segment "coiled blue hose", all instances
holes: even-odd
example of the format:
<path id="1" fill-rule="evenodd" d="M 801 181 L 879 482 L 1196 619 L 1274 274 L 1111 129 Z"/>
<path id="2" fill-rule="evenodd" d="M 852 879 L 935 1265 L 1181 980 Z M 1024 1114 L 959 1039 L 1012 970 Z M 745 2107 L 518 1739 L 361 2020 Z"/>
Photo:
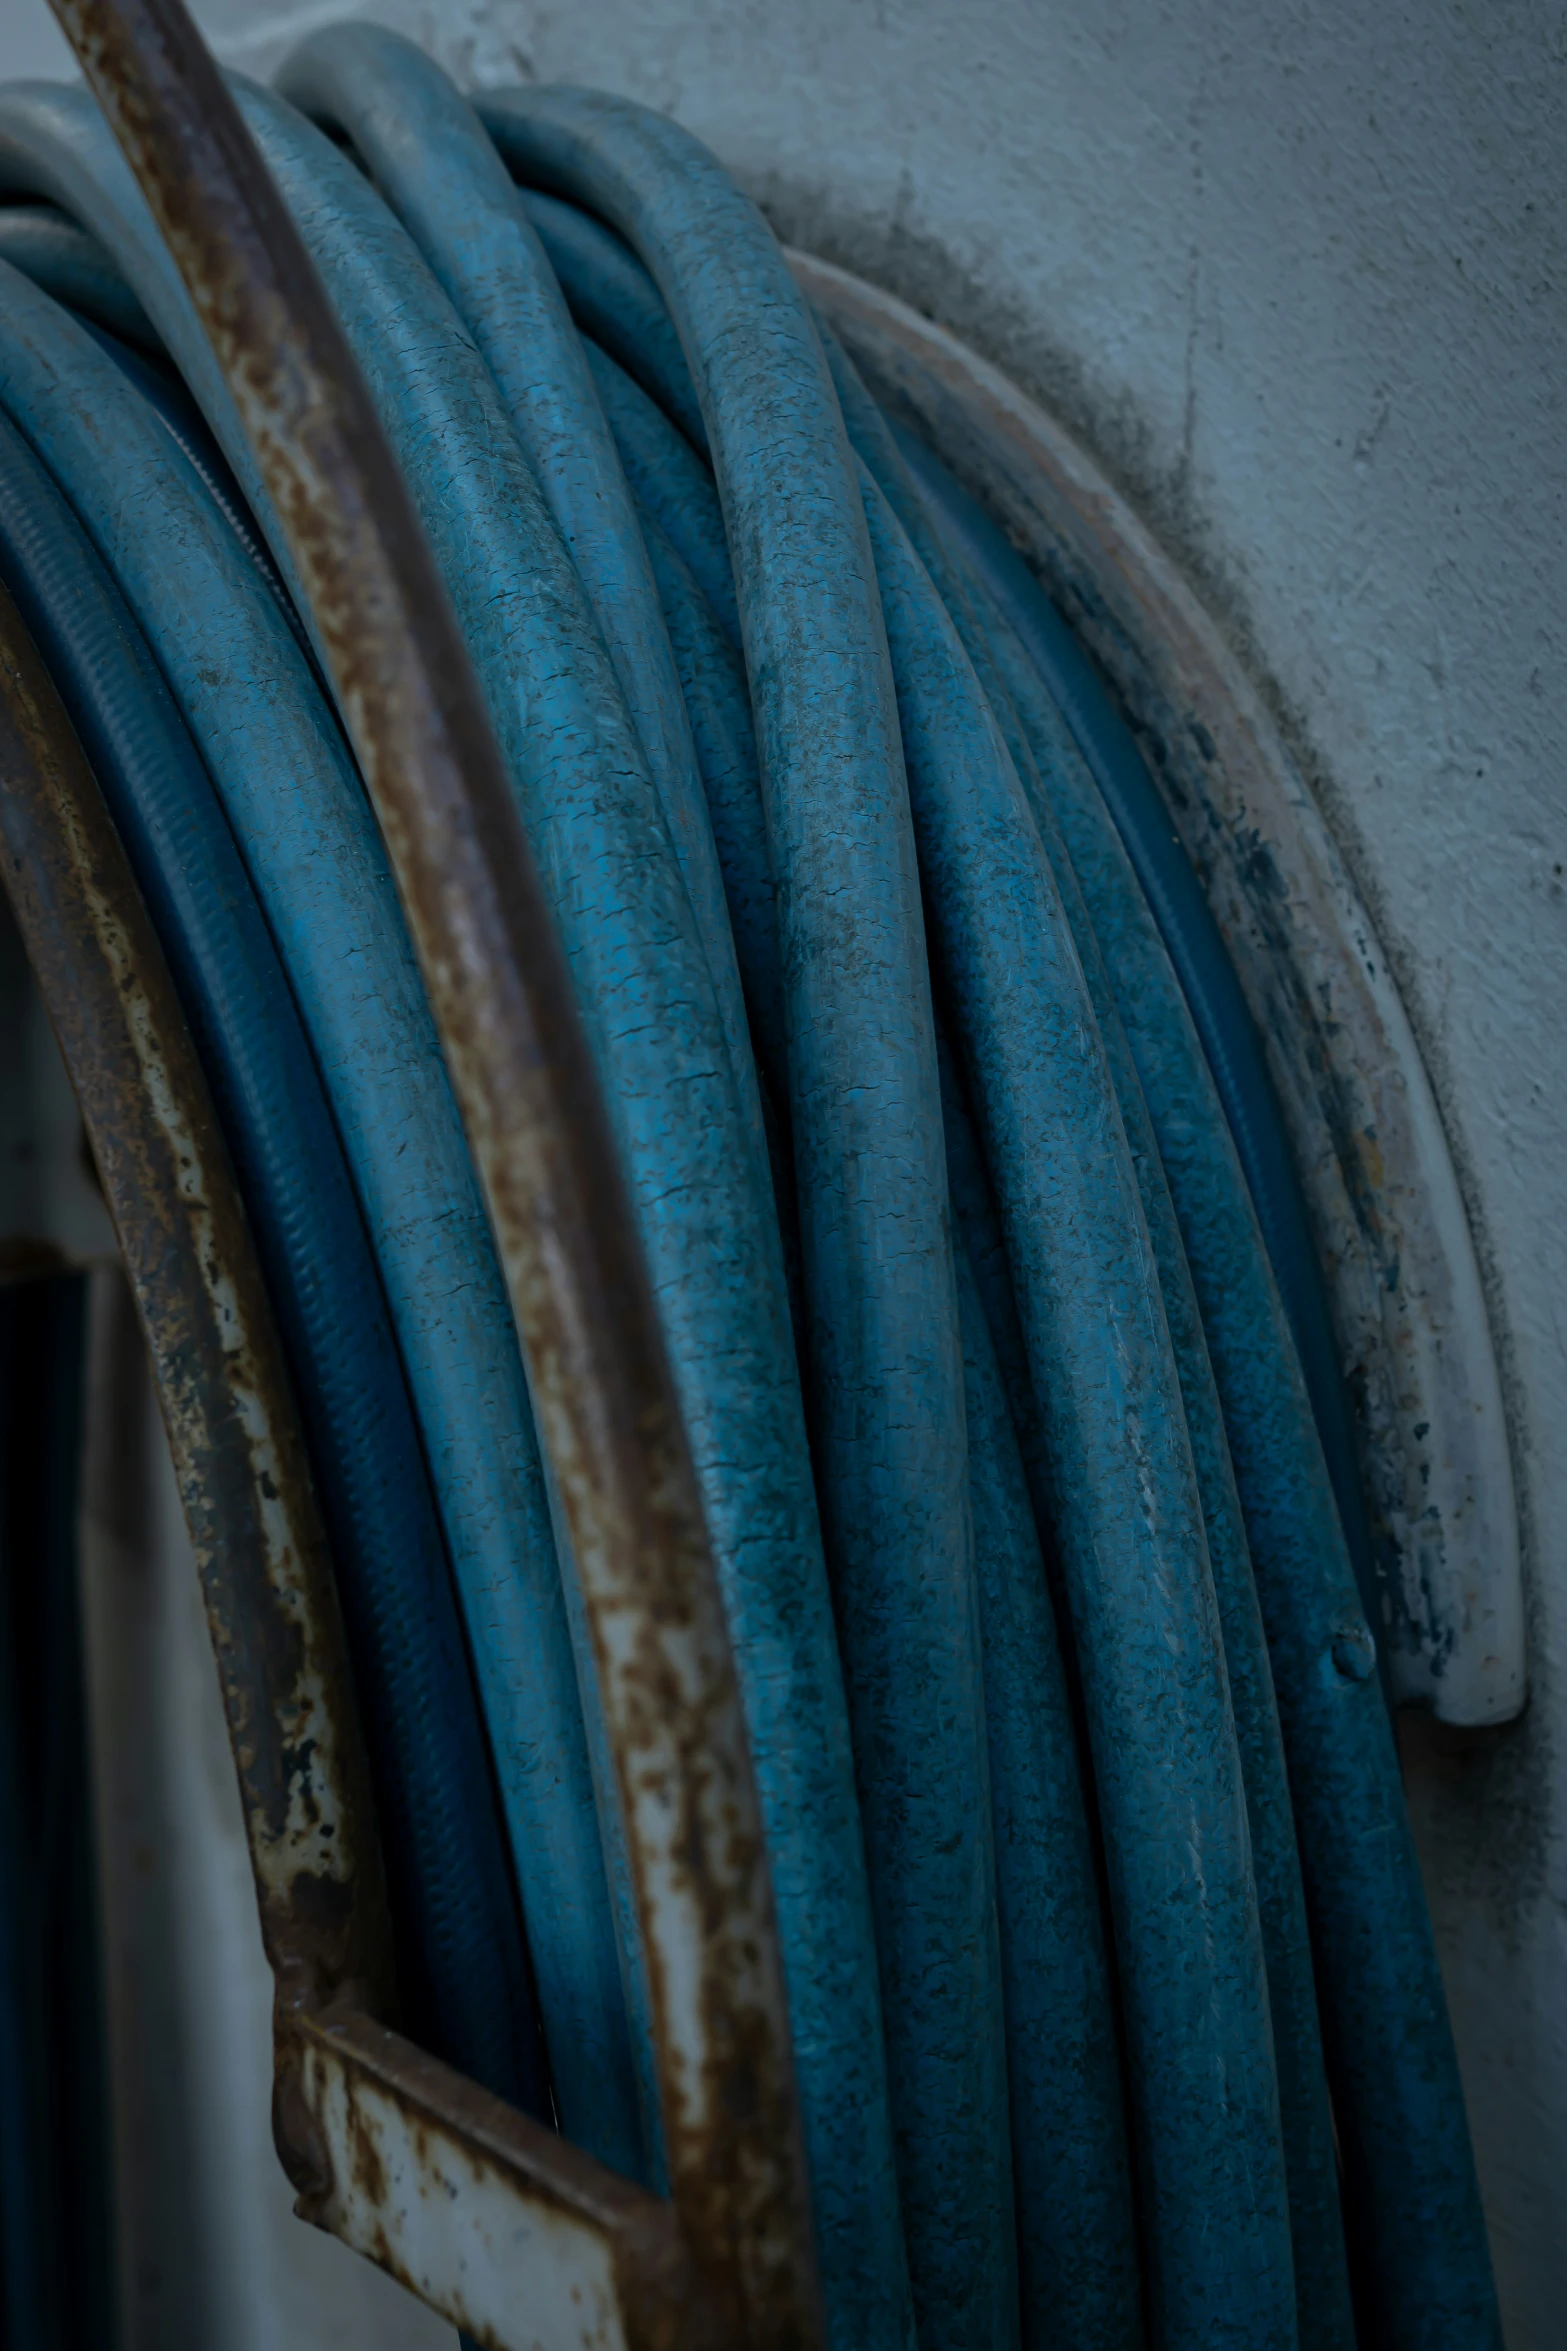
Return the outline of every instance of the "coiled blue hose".
<path id="1" fill-rule="evenodd" d="M 411 2026 L 450 2062 L 538 2114 L 548 2111 L 548 2094 L 511 1876 L 420 1440 L 364 1226 L 320 1079 L 266 924 L 206 772 L 141 634 L 67 504 L 12 424 L 0 415 L 0 572 L 48 666 L 103 790 L 162 939 L 223 1120 L 299 1395 L 347 1620 L 386 1846 L 400 1973 Z"/>
<path id="2" fill-rule="evenodd" d="M 416 1409 L 477 1672 L 520 1885 L 557 2103 L 577 2136 L 635 2171 L 644 2159 L 569 1631 L 520 1359 L 477 1188 L 380 839 L 338 731 L 273 597 L 202 486 L 134 388 L 68 317 L 9 270 L 0 294 L 5 315 L 0 400 L 70 500 L 146 637 L 223 803 L 299 1007 L 353 1177 Z"/>
<path id="3" fill-rule="evenodd" d="M 987 621 L 1002 638 L 1020 633 L 1028 667 L 1052 699 L 1056 735 L 1067 731 L 1085 757 L 1137 871 L 1141 899 L 1158 926 L 1223 1104 L 1290 1322 L 1362 1600 L 1371 1622 L 1380 1622 L 1380 1592 L 1348 1414 L 1309 1217 L 1258 1038 L 1213 918 L 1134 744 L 1088 658 L 993 522 L 966 497 L 917 438 L 896 426 L 905 458 L 987 579 Z M 574 206 L 529 188 L 522 197 L 580 327 L 663 409 L 694 448 L 706 450 L 706 434 L 686 359 L 655 286 L 622 241 Z M 623 397 L 607 403 L 634 484 L 651 448 L 651 429 Z M 665 446 L 661 474 L 688 479 L 684 460 Z M 856 442 L 885 491 L 887 472 Z M 502 117 L 491 124 L 504 153 L 507 127 Z M 840 354 L 834 380 L 844 389 Z"/>
<path id="4" fill-rule="evenodd" d="M 997 602 L 990 637 L 1034 715 L 1073 864 L 1089 899 L 1156 1131 L 1222 1392 L 1278 1696 L 1328 2040 L 1329 2078 L 1342 2125 L 1351 2244 L 1385 2304 L 1408 2293 L 1417 2240 L 1437 2309 L 1453 2289 L 1444 2256 L 1463 2236 L 1432 2217 L 1468 2206 L 1470 2158 L 1451 2086 L 1432 2105 L 1432 2048 L 1448 2039 L 1421 1890 L 1400 1802 L 1397 1762 L 1378 1692 L 1348 1551 L 1285 1312 L 1207 1059 L 1122 839 Z M 910 448 L 921 478 L 978 559 L 981 586 L 1000 580 L 1019 609 L 1043 603 L 1037 584 L 928 452 Z M 1423 2153 L 1418 2184 L 1406 2160 L 1411 2144 Z"/>
<path id="5" fill-rule="evenodd" d="M 85 319 L 133 346 L 160 353 L 161 341 L 128 286 L 98 241 L 54 206 L 13 204 L 5 208 L 4 243 L 6 258 L 34 282 Z"/>
<path id="6" fill-rule="evenodd" d="M 1300 1177 L 1292 1159 L 1259 1038 L 1214 918 L 1135 744 L 1090 659 L 997 529 L 911 435 L 903 435 L 904 454 L 986 578 L 994 602 L 1065 722 L 1117 827 L 1175 972 L 1238 1153 L 1286 1312 L 1365 1612 L 1373 1626 L 1381 1621 L 1380 1590 L 1338 1358 Z"/>
<path id="7" fill-rule="evenodd" d="M 1454 2064 L 1389 1741 L 1299 1338 L 1301 1268 L 1280 1262 L 1259 1176 L 1206 1024 L 1216 988 L 1170 935 L 1184 885 L 1143 870 L 1117 778 L 1125 749 L 1050 650 L 1058 627 L 922 449 L 899 444 L 801 299 L 761 218 L 695 141 L 626 102 L 566 90 L 492 94 L 475 115 L 416 49 L 372 27 L 336 27 L 305 44 L 281 85 L 366 167 L 267 92 L 237 93 L 359 356 L 464 627 L 575 976 L 665 1324 L 725 1588 L 772 1858 L 832 2338 L 838 2346 L 1181 2345 L 1493 2345 L 1496 2315 Z M 0 272 L 0 402 L 73 509 L 155 662 L 188 751 L 174 796 L 226 822 L 313 1062 L 389 1318 L 464 1619 L 521 1895 L 556 2103 L 567 2131 L 625 2169 L 658 2174 L 644 1995 L 592 1677 L 475 1190 L 374 827 L 314 674 L 256 565 L 124 370 L 42 293 Z M 75 217 L 109 258 L 75 248 L 62 296 L 121 280 L 183 378 L 282 577 L 292 577 L 250 450 L 131 180 L 83 94 L 0 92 L 0 180 Z M 161 929 L 177 929 L 184 838 L 170 817 L 143 874 Z M 347 1591 L 369 1523 L 348 1498 L 333 1530 Z M 406 1659 L 366 1666 L 395 1729 Z M 483 1856 L 453 1857 L 453 1902 L 480 1900 Z M 213 1010 L 215 1066 L 239 1026 Z"/>
<path id="8" fill-rule="evenodd" d="M 165 365 L 153 364 L 126 339 L 85 317 L 82 324 L 144 398 L 190 466 L 276 600 L 278 608 L 322 684 L 313 647 L 228 466 L 182 383 Z"/>

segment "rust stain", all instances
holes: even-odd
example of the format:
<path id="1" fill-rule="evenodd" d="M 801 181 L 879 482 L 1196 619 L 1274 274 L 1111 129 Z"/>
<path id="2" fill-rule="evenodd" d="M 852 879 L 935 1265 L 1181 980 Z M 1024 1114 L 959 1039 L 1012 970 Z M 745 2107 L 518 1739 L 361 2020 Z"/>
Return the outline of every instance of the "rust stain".
<path id="1" fill-rule="evenodd" d="M 148 1344 L 198 1565 L 242 1794 L 263 1929 L 283 2008 L 326 1999 L 352 1984 L 385 1998 L 388 1945 L 372 1813 L 335 1593 L 295 1409 L 249 1232 L 199 1064 L 155 936 L 118 838 L 51 683 L 9 597 L 0 589 L 0 862 L 6 887 L 75 1090 Z"/>
<path id="2" fill-rule="evenodd" d="M 388 2164 L 394 2132 L 416 2168 L 415 2194 L 446 2196 L 449 2173 L 460 2171 L 479 2191 L 498 2187 L 546 2223 L 553 2212 L 589 2231 L 606 2246 L 628 2351 L 721 2351 L 736 2339 L 721 2323 L 672 2206 L 605 2168 L 352 2006 L 339 2005 L 307 2020 L 301 2030 L 305 2095 L 318 2117 L 334 2103 L 346 2118 L 338 2133 L 349 2159 L 316 2196 L 300 2199 L 303 2216 L 331 2227 L 344 2201 L 354 2202 L 356 2242 L 369 2235 L 377 2261 L 417 2293 L 425 2285 L 402 2258 L 381 2216 L 389 2199 Z M 446 2292 L 442 2307 L 481 2343 L 492 2339 L 457 2293 Z M 327 2087 L 334 2075 L 341 2086 L 335 2102 Z"/>
<path id="3" fill-rule="evenodd" d="M 372 2128 L 359 2105 L 351 2097 L 349 2103 L 349 2143 L 352 2185 L 356 2193 L 371 2207 L 380 2207 L 386 2202 L 388 2187 L 387 2173 Z M 415 2149 L 421 2172 L 428 2168 L 428 2151 L 422 2147 Z"/>

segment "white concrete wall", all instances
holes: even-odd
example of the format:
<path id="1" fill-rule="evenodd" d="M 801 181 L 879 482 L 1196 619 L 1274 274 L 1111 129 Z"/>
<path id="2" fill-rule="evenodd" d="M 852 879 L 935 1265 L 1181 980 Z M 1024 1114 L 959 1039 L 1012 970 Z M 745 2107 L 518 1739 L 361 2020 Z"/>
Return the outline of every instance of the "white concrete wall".
<path id="1" fill-rule="evenodd" d="M 1411 1784 L 1458 2028 L 1513 2351 L 1555 2351 L 1567 2311 L 1567 1702 L 1567 1443 L 1567 807 L 1563 565 L 1567 15 L 1546 0 L 1316 0 L 753 0 L 450 0 L 438 8 L 391 3 L 373 11 L 423 39 L 464 79 L 576 78 L 624 89 L 681 117 L 729 160 L 789 234 L 923 304 L 1067 417 L 1189 567 L 1269 692 L 1318 787 L 1396 967 L 1443 1105 L 1488 1275 L 1514 1418 L 1533 1617 L 1533 1705 L 1521 1727 L 1473 1747 L 1410 1736 Z M 348 9 L 206 0 L 197 13 L 229 58 L 266 71 L 302 27 Z M 56 41 L 39 0 L 3 0 L 7 72 L 50 69 Z"/>

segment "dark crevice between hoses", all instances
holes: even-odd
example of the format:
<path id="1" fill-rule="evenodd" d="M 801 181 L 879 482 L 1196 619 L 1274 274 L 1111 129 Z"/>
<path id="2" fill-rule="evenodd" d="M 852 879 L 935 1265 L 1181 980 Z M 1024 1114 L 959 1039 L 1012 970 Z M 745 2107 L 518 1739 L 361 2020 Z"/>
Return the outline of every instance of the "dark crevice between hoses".
<path id="1" fill-rule="evenodd" d="M 83 1621 L 78 1580 L 77 1515 L 84 1393 L 85 1276 L 53 1274 L 0 1286 L 0 2317 L 5 2341 L 34 2351 L 111 2351 L 119 2335 L 106 2055 L 106 2002 L 98 1914 L 96 1826 L 92 1801 Z"/>

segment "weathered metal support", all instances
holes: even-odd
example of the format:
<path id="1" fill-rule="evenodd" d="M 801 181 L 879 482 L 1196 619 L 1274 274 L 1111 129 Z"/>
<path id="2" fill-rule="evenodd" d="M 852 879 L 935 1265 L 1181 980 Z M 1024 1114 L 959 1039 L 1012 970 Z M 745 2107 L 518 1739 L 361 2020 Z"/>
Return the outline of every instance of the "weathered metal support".
<path id="1" fill-rule="evenodd" d="M 723 2340 L 690 2261 L 671 2205 L 612 2175 L 554 2135 L 351 2008 L 311 2016 L 302 2023 L 300 2091 L 322 2158 L 321 2185 L 301 2196 L 300 2211 L 372 2259 L 492 2351 L 714 2351 Z"/>
<path id="2" fill-rule="evenodd" d="M 1362 1456 L 1380 1549 L 1395 1562 L 1389 1644 L 1394 1693 L 1457 1726 L 1502 1723 L 1519 1713 L 1527 1694 L 1519 1533 L 1500 1377 L 1475 1249 L 1438 1105 L 1385 952 L 1307 782 L 1253 683 L 1175 566 L 1081 446 L 1049 415 L 954 337 L 852 274 L 798 253 L 791 264 L 881 393 L 914 417 L 951 468 L 1017 541 L 1111 681 L 1138 731 L 1171 818 L 1200 876 L 1264 1043 L 1310 1206 L 1343 1365 L 1357 1402 Z"/>
<path id="3" fill-rule="evenodd" d="M 674 1386 L 570 983 L 468 658 L 374 408 L 299 238 L 212 61 L 178 0 L 55 0 L 56 12 L 128 156 L 190 291 L 263 468 L 388 846 L 490 1210 L 593 1634 L 648 1962 L 672 2198 L 691 2257 L 726 2331 L 763 2351 L 816 2343 L 821 2327 L 806 2181 L 767 1860 L 727 1627 Z"/>
<path id="4" fill-rule="evenodd" d="M 390 1949 L 369 1789 L 336 1597 L 294 1404 L 254 1248 L 195 1048 L 120 841 L 50 681 L 7 593 L 0 587 L 0 871 L 70 1074 L 144 1330 L 200 1573 L 242 1796 L 266 1951 L 277 1984 L 275 2127 L 305 2215 L 365 2252 L 493 2351 L 697 2351 L 719 2340 L 672 2208 L 614 2175 L 415 2048 L 369 2011 L 392 2012 Z"/>
<path id="5" fill-rule="evenodd" d="M 277 1985 L 279 2020 L 347 1991 L 386 2002 L 389 1942 L 368 1782 L 330 1567 L 280 1345 L 209 1094 L 164 959 L 116 833 L 51 682 L 8 594 L 0 587 L 0 869 L 76 1094 L 142 1321 L 198 1564 L 243 1799 L 264 1941 Z"/>

